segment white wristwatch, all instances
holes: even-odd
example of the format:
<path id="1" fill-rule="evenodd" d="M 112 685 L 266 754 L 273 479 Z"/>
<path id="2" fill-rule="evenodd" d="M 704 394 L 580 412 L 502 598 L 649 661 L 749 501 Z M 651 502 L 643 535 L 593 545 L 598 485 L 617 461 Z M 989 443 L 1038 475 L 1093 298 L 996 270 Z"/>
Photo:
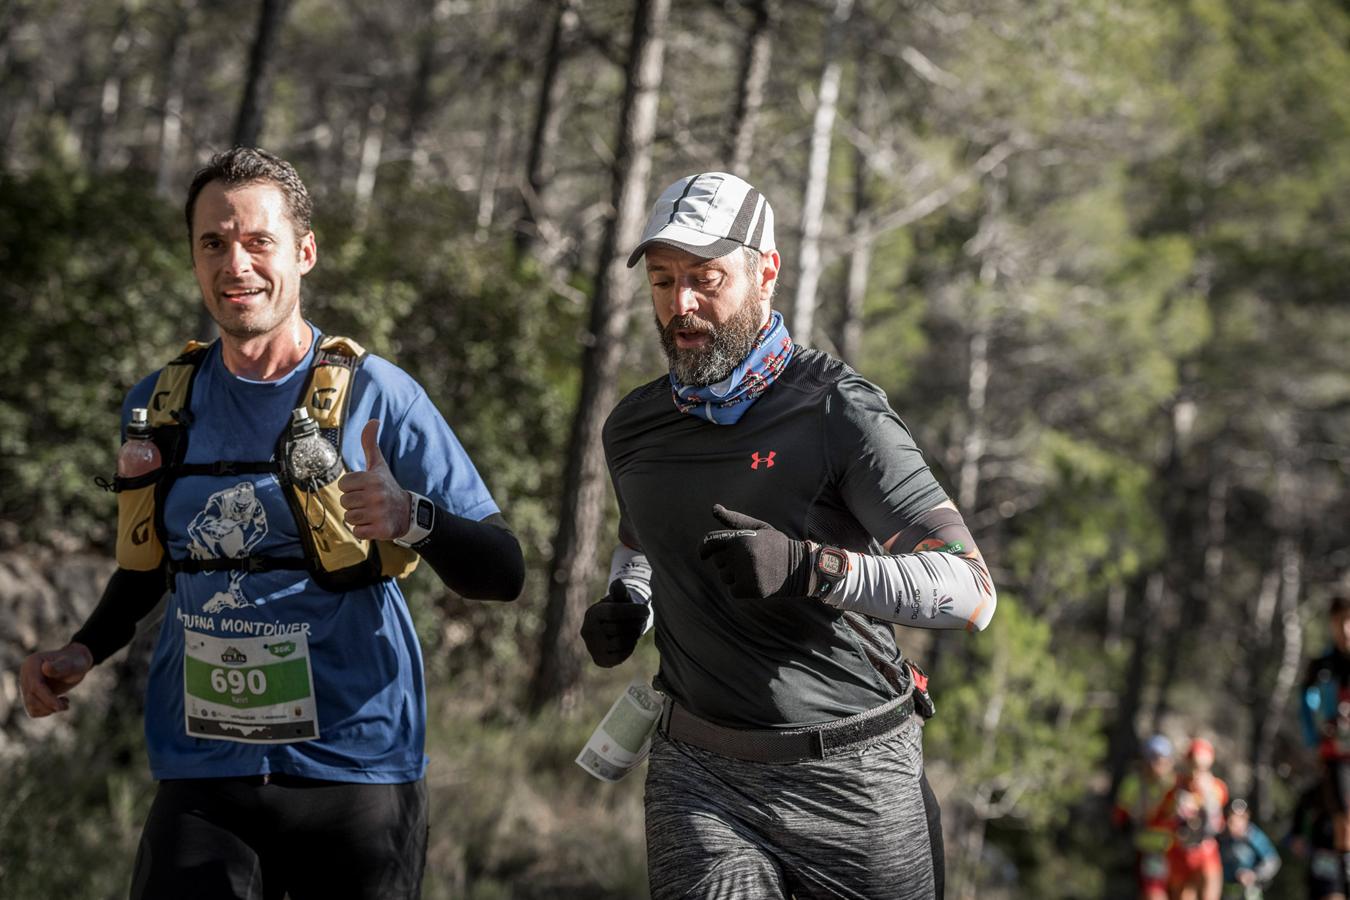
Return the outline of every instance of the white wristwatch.
<path id="1" fill-rule="evenodd" d="M 435 504 L 426 497 L 415 492 L 409 491 L 411 501 L 410 520 L 407 532 L 400 537 L 393 539 L 394 543 L 403 547 L 412 548 L 426 539 L 433 528 L 435 516 Z"/>

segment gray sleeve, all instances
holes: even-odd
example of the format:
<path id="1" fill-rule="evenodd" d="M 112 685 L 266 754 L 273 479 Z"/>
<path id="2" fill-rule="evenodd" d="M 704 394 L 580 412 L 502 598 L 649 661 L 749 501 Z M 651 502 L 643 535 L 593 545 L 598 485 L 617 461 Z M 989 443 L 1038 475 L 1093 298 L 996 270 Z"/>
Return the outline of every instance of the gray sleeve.
<path id="1" fill-rule="evenodd" d="M 826 452 L 845 505 L 874 538 L 882 543 L 908 526 L 915 517 L 949 499 L 934 477 L 905 424 L 890 407 L 883 391 L 852 372 L 837 383 L 829 398 L 825 414 Z"/>

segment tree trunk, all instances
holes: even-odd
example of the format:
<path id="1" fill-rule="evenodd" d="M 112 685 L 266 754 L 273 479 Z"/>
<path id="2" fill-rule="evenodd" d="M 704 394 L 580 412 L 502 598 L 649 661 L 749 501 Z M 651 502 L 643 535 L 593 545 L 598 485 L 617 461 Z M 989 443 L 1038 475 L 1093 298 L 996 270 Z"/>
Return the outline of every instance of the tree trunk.
<path id="1" fill-rule="evenodd" d="M 602 423 L 616 400 L 618 375 L 632 307 L 632 289 L 625 258 L 640 238 L 647 208 L 647 191 L 664 53 L 664 32 L 671 0 L 638 0 L 634 16 L 627 81 L 612 177 L 613 214 L 601 246 L 595 293 L 590 310 L 590 341 L 583 354 L 581 394 L 572 424 L 558 531 L 556 535 L 539 661 L 530 691 L 530 707 L 536 711 L 556 700 L 568 707 L 581 671 L 582 653 L 577 635 L 591 589 L 605 505 L 605 469 L 601 439 Z"/>
<path id="2" fill-rule="evenodd" d="M 403 127 L 399 136 L 400 148 L 388 168 L 388 191 L 392 197 L 399 198 L 425 165 L 425 155 L 418 143 L 432 108 L 431 84 L 441 63 L 438 49 L 443 23 L 448 13 L 449 5 L 438 0 L 427 0 L 422 5 L 416 26 L 418 35 L 417 63 L 414 70 Z"/>
<path id="3" fill-rule="evenodd" d="M 358 231 L 363 231 L 367 225 L 384 145 L 386 110 L 383 91 L 377 90 L 369 101 L 361 144 L 359 166 L 354 188 L 355 226 Z"/>
<path id="4" fill-rule="evenodd" d="M 156 195 L 174 200 L 180 190 L 175 182 L 175 166 L 181 139 L 184 98 L 183 86 L 186 82 L 189 57 L 188 31 L 195 0 L 182 0 L 175 9 L 164 57 L 161 77 L 160 120 L 158 144 L 156 180 Z"/>
<path id="5" fill-rule="evenodd" d="M 749 171 L 756 129 L 769 73 L 773 39 L 773 25 L 776 18 L 776 0 L 751 0 L 753 18 L 745 38 L 745 52 L 742 58 L 738 82 L 738 89 L 731 127 L 723 153 L 729 172 L 745 177 Z"/>
<path id="6" fill-rule="evenodd" d="M 507 111 L 499 101 L 500 87 L 494 87 L 491 118 L 484 144 L 480 170 L 475 238 L 480 243 L 485 242 L 489 237 L 496 210 L 499 184 L 504 157 L 509 157 L 508 153 L 502 152 L 510 149 L 514 138 L 512 123 Z"/>
<path id="7" fill-rule="evenodd" d="M 814 115 L 802 214 L 799 275 L 791 330 L 796 341 L 805 345 L 813 344 L 816 297 L 822 269 L 820 243 L 831 150 L 831 142 L 838 101 L 841 67 L 838 56 L 844 30 L 852 11 L 852 0 L 836 0 L 825 41 L 824 65 L 819 85 L 817 107 Z"/>
<path id="8" fill-rule="evenodd" d="M 89 167 L 95 171 L 101 170 L 106 162 L 108 137 L 116 126 L 121 109 L 121 97 L 125 60 L 132 43 L 130 13 L 124 8 L 120 16 L 114 36 L 110 44 L 109 59 L 102 81 L 97 108 L 91 118 L 89 135 L 85 145 Z"/>
<path id="9" fill-rule="evenodd" d="M 870 238 L 857 243 L 848 253 L 848 272 L 842 319 L 840 324 L 838 347 L 840 356 L 844 362 L 856 367 L 861 356 L 864 307 L 869 277 L 873 243 Z M 859 143 L 855 143 L 853 153 L 853 187 L 854 207 L 850 227 L 852 233 L 866 234 L 865 224 L 871 213 L 871 197 L 869 189 L 869 162 L 865 148 Z M 878 123 L 879 104 L 877 94 L 866 81 L 860 65 L 856 103 L 858 129 L 870 134 Z"/>
<path id="10" fill-rule="evenodd" d="M 282 26 L 289 7 L 289 0 L 262 0 L 256 33 L 251 51 L 247 77 L 233 132 L 232 146 L 257 147 L 262 133 L 266 109 L 268 104 L 272 65 Z"/>
<path id="11" fill-rule="evenodd" d="M 1260 719 L 1253 768 L 1253 789 L 1249 795 L 1254 819 L 1261 818 L 1269 813 L 1270 785 L 1273 775 L 1273 761 L 1276 738 L 1295 688 L 1303 655 L 1303 633 L 1299 599 L 1302 585 L 1302 558 L 1295 542 L 1289 537 L 1281 538 L 1279 555 L 1280 573 L 1279 599 L 1282 649 L 1274 683 L 1266 703 L 1266 715 Z"/>
<path id="12" fill-rule="evenodd" d="M 272 63 L 283 22 L 289 7 L 289 0 L 262 0 L 256 33 L 250 55 L 248 74 L 235 123 L 231 143 L 233 147 L 257 147 L 262 130 L 269 92 Z M 217 327 L 204 305 L 199 314 L 198 339 L 209 341 L 218 336 Z"/>
<path id="13" fill-rule="evenodd" d="M 576 9 L 577 0 L 557 0 L 555 16 L 541 76 L 527 163 L 521 215 L 516 224 L 515 245 L 517 255 L 522 258 L 533 248 L 547 219 L 544 200 L 553 176 L 553 167 L 549 161 L 558 134 L 563 94 L 566 84 L 560 74 L 570 37 L 580 21 Z"/>
<path id="14" fill-rule="evenodd" d="M 1196 595 L 1197 572 L 1203 572 L 1203 563 L 1197 556 L 1198 543 L 1190 516 L 1190 510 L 1186 453 L 1198 412 L 1188 377 L 1184 373 L 1182 382 L 1172 403 L 1168 421 L 1169 444 L 1164 462 L 1157 476 L 1157 483 L 1165 486 L 1165 493 L 1160 502 L 1167 550 L 1161 566 L 1168 593 L 1173 599 L 1168 608 L 1175 616 L 1174 621 L 1154 623 L 1164 633 L 1161 674 L 1151 724 L 1152 731 L 1159 732 L 1170 708 L 1171 691 L 1181 662 L 1185 640 L 1196 634 L 1205 617 L 1203 600 Z"/>
<path id="15" fill-rule="evenodd" d="M 1109 798 L 1114 796 L 1132 760 L 1138 755 L 1139 743 L 1136 721 L 1143 704 L 1143 689 L 1156 622 L 1155 615 L 1163 607 L 1166 594 L 1166 586 L 1161 572 L 1154 572 L 1135 580 L 1128 593 L 1135 599 L 1127 619 L 1132 652 L 1124 676 L 1124 682 L 1117 694 L 1118 702 L 1115 721 L 1108 749 L 1108 766 L 1110 774 Z"/>

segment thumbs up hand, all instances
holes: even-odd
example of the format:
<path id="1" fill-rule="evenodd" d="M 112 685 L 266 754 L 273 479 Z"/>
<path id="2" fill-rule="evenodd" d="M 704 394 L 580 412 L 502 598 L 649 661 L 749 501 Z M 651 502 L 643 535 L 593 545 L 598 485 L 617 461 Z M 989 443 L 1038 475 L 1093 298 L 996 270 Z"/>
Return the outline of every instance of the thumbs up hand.
<path id="1" fill-rule="evenodd" d="M 366 462 L 366 470 L 362 472 L 348 472 L 338 482 L 341 506 L 346 510 L 344 520 L 357 538 L 368 540 L 390 540 L 401 537 L 408 532 L 411 522 L 412 501 L 410 493 L 397 484 L 377 443 L 380 421 L 373 419 L 368 421 L 362 432 L 361 440 Z"/>

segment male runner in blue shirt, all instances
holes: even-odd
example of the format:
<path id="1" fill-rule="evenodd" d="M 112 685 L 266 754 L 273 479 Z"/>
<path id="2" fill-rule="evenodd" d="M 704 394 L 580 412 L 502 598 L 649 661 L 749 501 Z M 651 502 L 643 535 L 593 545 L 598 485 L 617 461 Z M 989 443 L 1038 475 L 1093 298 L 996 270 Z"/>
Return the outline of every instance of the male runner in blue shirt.
<path id="1" fill-rule="evenodd" d="M 421 651 L 408 608 L 394 578 L 423 558 L 450 588 L 470 598 L 512 600 L 524 580 L 521 550 L 465 451 L 421 387 L 401 369 L 346 340 L 326 337 L 301 315 L 301 281 L 319 259 L 307 191 L 291 164 L 260 150 L 237 148 L 216 156 L 194 179 L 185 205 L 194 272 L 221 339 L 191 351 L 132 388 L 123 410 L 149 408 L 164 466 L 144 479 L 118 479 L 119 503 L 142 492 L 147 518 L 119 526 L 119 564 L 97 609 L 65 648 L 29 656 L 20 672 L 25 706 L 32 717 L 68 709 L 67 691 L 133 636 L 136 624 L 171 586 L 147 688 L 146 729 L 151 767 L 160 784 L 143 832 L 131 892 L 135 898 L 418 897 L 426 850 L 425 697 Z M 301 408 L 326 426 L 318 435 L 340 459 L 322 476 L 294 471 L 292 423 Z"/>

